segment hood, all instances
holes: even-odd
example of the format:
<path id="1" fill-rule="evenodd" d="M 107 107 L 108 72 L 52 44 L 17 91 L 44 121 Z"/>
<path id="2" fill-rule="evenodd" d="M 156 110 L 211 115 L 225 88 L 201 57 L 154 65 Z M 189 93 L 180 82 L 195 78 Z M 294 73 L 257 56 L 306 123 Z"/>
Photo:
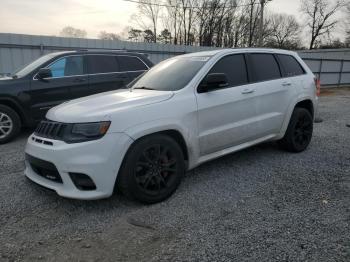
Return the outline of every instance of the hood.
<path id="1" fill-rule="evenodd" d="M 129 110 L 134 108 L 156 103 L 169 99 L 173 96 L 173 92 L 169 91 L 144 90 L 140 89 L 135 89 L 132 91 L 122 90 L 107 92 L 81 98 L 67 102 L 53 108 L 47 113 L 46 117 L 51 120 L 55 121 L 68 123 L 91 122 L 110 120 L 112 114 L 122 111 Z"/>

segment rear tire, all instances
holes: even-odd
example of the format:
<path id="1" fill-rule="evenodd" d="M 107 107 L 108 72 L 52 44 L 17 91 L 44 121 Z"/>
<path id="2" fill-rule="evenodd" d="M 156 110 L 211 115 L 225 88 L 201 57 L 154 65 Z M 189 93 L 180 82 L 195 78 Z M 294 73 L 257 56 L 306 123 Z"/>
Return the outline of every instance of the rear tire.
<path id="1" fill-rule="evenodd" d="M 313 127 L 313 119 L 309 111 L 303 108 L 295 108 L 293 112 L 286 132 L 284 137 L 279 141 L 279 145 L 284 149 L 290 152 L 301 152 L 305 150 L 308 146 L 310 142 L 312 137 Z"/>
<path id="2" fill-rule="evenodd" d="M 0 105 L 0 144 L 3 144 L 8 142 L 15 138 L 20 132 L 21 128 L 21 121 L 19 116 L 14 110 L 9 107 L 4 105 Z"/>
<path id="3" fill-rule="evenodd" d="M 117 185 L 123 194 L 129 198 L 147 204 L 151 204 L 163 201 L 172 195 L 179 185 L 185 172 L 185 163 L 183 153 L 180 147 L 171 137 L 160 134 L 148 136 L 137 141 L 132 145 L 125 157 L 117 179 Z"/>

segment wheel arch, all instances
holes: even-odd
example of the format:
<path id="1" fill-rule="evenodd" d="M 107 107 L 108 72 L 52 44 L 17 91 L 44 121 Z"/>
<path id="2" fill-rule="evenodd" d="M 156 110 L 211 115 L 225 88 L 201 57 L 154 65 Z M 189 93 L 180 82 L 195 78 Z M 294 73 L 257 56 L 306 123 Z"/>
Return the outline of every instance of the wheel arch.
<path id="1" fill-rule="evenodd" d="M 3 105 L 8 107 L 15 111 L 19 116 L 22 124 L 25 125 L 29 125 L 29 123 L 27 119 L 26 115 L 19 104 L 14 100 L 10 98 L 2 97 L 0 97 L 0 105 Z"/>
<path id="2" fill-rule="evenodd" d="M 281 130 L 279 134 L 276 138 L 276 140 L 283 138 L 286 131 L 291 118 L 293 112 L 295 108 L 299 107 L 300 108 L 304 108 L 308 110 L 311 114 L 314 119 L 316 108 L 315 102 L 312 97 L 307 97 L 309 96 L 305 97 L 300 97 L 294 101 L 289 105 L 288 110 L 285 117 Z"/>
<path id="3" fill-rule="evenodd" d="M 183 135 L 178 129 L 170 128 L 169 129 L 151 130 L 142 134 L 135 134 L 130 136 L 134 139 L 134 140 L 132 144 L 130 145 L 129 150 L 133 144 L 141 139 L 143 139 L 146 137 L 156 135 L 165 135 L 173 139 L 180 147 L 183 153 L 185 161 L 188 162 L 189 160 L 189 153 L 188 146 L 185 139 Z"/>
<path id="4" fill-rule="evenodd" d="M 293 107 L 296 108 L 303 108 L 309 111 L 313 119 L 314 117 L 314 107 L 313 103 L 311 99 L 306 99 L 302 100 L 296 103 L 297 104 Z"/>

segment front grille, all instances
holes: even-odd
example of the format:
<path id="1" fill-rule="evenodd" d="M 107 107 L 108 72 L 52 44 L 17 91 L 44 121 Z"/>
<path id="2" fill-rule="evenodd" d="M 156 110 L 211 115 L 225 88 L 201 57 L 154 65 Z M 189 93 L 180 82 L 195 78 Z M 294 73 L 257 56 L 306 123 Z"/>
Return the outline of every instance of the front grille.
<path id="1" fill-rule="evenodd" d="M 30 165 L 33 171 L 38 175 L 52 181 L 59 183 L 63 183 L 62 179 L 56 167 L 53 163 L 40 159 L 34 157 L 30 155 L 26 154 L 26 159 Z"/>
<path id="2" fill-rule="evenodd" d="M 62 137 L 64 131 L 67 126 L 67 124 L 56 122 L 48 120 L 45 120 L 41 121 L 34 132 L 35 135 L 38 136 L 47 138 L 52 139 L 60 140 Z"/>

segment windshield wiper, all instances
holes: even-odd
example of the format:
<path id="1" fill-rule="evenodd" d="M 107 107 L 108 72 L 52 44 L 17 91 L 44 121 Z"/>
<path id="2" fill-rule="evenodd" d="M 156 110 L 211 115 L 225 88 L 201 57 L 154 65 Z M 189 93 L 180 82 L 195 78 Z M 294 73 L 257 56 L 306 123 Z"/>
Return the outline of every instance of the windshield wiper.
<path id="1" fill-rule="evenodd" d="M 18 77 L 16 74 L 11 76 L 13 79 L 17 79 Z"/>
<path id="2" fill-rule="evenodd" d="M 132 89 L 139 89 L 152 90 L 156 90 L 154 89 L 149 87 L 143 86 L 139 86 L 141 87 L 135 87 Z"/>

